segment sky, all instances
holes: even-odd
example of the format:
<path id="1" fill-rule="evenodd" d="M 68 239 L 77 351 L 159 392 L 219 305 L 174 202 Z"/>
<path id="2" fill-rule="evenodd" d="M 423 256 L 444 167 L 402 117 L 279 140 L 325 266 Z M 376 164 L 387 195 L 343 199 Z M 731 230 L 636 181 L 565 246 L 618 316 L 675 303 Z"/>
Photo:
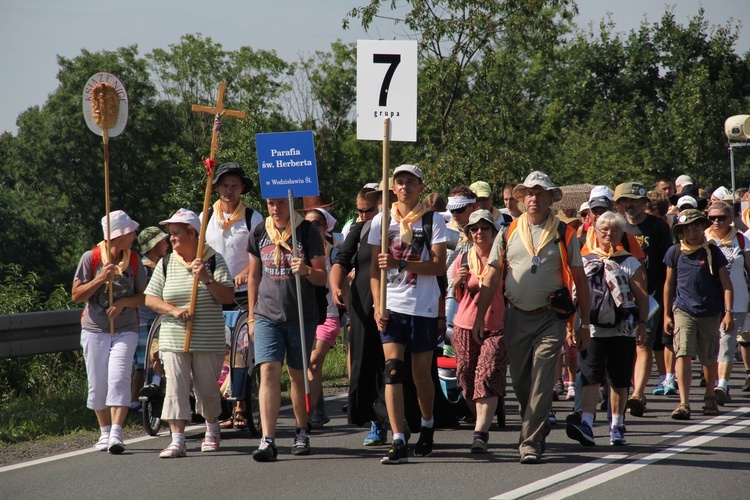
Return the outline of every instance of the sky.
<path id="1" fill-rule="evenodd" d="M 117 2 L 85 0 L 1 0 L 0 10 L 0 131 L 17 132 L 15 123 L 19 114 L 32 106 L 42 106 L 57 87 L 57 55 L 73 59 L 83 49 L 93 52 L 137 44 L 142 56 L 156 48 L 166 49 L 188 33 L 201 33 L 219 43 L 227 50 L 235 50 L 242 46 L 275 51 L 285 60 L 292 61 L 318 50 L 328 50 L 336 38 L 348 43 L 359 39 L 404 38 L 390 23 L 381 23 L 367 33 L 354 21 L 349 30 L 343 30 L 341 21 L 352 8 L 368 4 L 370 0 L 130 0 Z M 584 27 L 593 22 L 594 27 L 610 12 L 618 33 L 636 29 L 645 18 L 650 22 L 658 22 L 668 6 L 673 6 L 677 21 L 683 25 L 703 5 L 709 23 L 723 25 L 731 18 L 744 24 L 735 51 L 741 55 L 750 50 L 750 9 L 740 7 L 745 0 L 674 0 L 665 2 L 650 0 L 575 0 L 579 8 L 578 25 Z"/>

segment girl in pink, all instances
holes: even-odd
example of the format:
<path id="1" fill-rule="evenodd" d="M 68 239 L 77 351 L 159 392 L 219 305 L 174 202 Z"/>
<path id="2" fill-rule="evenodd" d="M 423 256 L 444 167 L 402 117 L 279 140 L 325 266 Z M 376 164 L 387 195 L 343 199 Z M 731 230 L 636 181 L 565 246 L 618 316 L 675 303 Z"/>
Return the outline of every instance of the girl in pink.
<path id="1" fill-rule="evenodd" d="M 479 210 L 472 213 L 464 229 L 475 245 L 467 253 L 456 258 L 451 271 L 454 275 L 453 294 L 459 304 L 455 319 L 451 342 L 456 354 L 457 368 L 457 383 L 476 418 L 471 453 L 485 453 L 488 449 L 489 429 L 498 404 L 498 398 L 505 398 L 508 358 L 503 331 L 504 307 L 503 287 L 498 287 L 485 317 L 485 329 L 481 337 L 472 337 L 472 329 L 477 311 L 480 283 L 487 269 L 487 262 L 497 232 L 492 215 L 488 210 Z"/>

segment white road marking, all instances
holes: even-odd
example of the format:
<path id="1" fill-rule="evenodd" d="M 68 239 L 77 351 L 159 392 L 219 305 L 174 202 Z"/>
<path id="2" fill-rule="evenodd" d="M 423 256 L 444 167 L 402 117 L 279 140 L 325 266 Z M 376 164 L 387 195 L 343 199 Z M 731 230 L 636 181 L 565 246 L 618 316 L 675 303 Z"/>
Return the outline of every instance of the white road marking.
<path id="1" fill-rule="evenodd" d="M 589 463 L 581 465 L 566 471 L 546 478 L 516 489 L 491 498 L 491 500 L 507 500 L 520 498 L 542 490 L 573 478 L 590 472 L 594 470 L 619 460 L 625 459 L 629 456 L 624 454 L 622 455 L 609 455 L 595 460 Z"/>
<path id="2" fill-rule="evenodd" d="M 105 453 L 97 450 L 92 446 L 91 448 L 64 453 L 57 455 L 50 456 L 30 461 L 11 465 L 0 468 L 0 473 L 11 471 L 55 461 L 74 457 L 94 452 Z M 156 438 L 169 436 L 169 431 L 165 430 L 154 436 L 143 436 L 126 440 L 124 443 L 128 445 Z M 185 430 L 187 432 L 200 431 L 206 427 L 202 424 L 187 426 Z M 347 397 L 347 393 L 326 397 L 327 401 L 339 400 Z M 292 404 L 280 407 L 280 411 L 286 411 L 292 409 Z"/>
<path id="3" fill-rule="evenodd" d="M 750 420 L 745 419 L 715 430 L 680 444 L 636 460 L 632 463 L 620 466 L 610 471 L 604 472 L 574 485 L 553 493 L 542 498 L 546 500 L 555 500 L 567 498 L 621 476 L 628 474 L 646 466 L 703 445 L 714 440 L 744 429 L 750 425 Z M 741 408 L 735 412 L 746 413 L 750 408 Z M 699 424 L 695 426 L 704 429 L 706 424 Z"/>
<path id="4" fill-rule="evenodd" d="M 728 426 L 667 449 L 601 474 L 544 497 L 544 499 L 559 499 L 566 498 L 615 478 L 634 471 L 644 466 L 670 457 L 676 454 L 699 446 L 718 438 L 750 426 L 750 420 L 746 420 Z M 516 499 L 542 490 L 592 471 L 614 462 L 628 458 L 628 455 L 608 455 L 591 462 L 529 484 L 494 497 L 490 500 L 501 499 Z M 746 414 L 750 411 L 750 407 L 742 407 L 727 413 L 681 429 L 665 435 L 665 438 L 679 438 L 702 431 Z"/>

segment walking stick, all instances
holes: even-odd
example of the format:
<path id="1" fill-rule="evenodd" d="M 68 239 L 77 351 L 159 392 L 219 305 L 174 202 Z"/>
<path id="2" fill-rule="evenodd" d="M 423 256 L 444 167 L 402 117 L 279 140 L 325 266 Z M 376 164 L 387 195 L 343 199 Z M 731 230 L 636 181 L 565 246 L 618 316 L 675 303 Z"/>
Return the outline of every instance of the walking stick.
<path id="1" fill-rule="evenodd" d="M 308 367 L 303 307 L 301 289 L 301 278 L 299 274 L 295 272 L 295 283 L 296 289 L 300 336 L 302 353 L 305 396 L 305 406 L 308 413 L 312 412 L 312 406 L 309 381 L 308 376 Z M 290 216 L 290 223 L 293 226 L 291 231 L 292 235 L 292 239 L 293 257 L 298 259 L 299 255 L 297 244 L 296 229 L 294 226 L 294 202 L 293 193 L 291 189 L 288 190 L 288 197 Z"/>

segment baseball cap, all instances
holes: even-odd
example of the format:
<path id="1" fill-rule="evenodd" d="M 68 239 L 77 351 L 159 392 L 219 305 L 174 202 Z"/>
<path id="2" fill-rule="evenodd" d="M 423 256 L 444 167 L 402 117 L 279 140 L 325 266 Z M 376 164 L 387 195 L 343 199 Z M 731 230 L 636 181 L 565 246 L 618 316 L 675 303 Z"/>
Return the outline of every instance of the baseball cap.
<path id="1" fill-rule="evenodd" d="M 418 166 L 414 165 L 407 164 L 403 164 L 396 168 L 393 173 L 393 177 L 395 178 L 397 174 L 402 173 L 408 173 L 413 175 L 419 178 L 424 183 L 424 179 L 423 174 L 421 170 Z"/>
<path id="2" fill-rule="evenodd" d="M 487 182 L 483 181 L 476 181 L 469 186 L 470 190 L 475 193 L 477 197 L 484 198 L 488 198 L 492 195 L 492 191 L 490 186 Z"/>
<path id="3" fill-rule="evenodd" d="M 622 198 L 638 199 L 647 198 L 647 190 L 643 184 L 636 182 L 628 182 L 617 185 L 614 194 L 614 200 L 618 201 Z"/>

